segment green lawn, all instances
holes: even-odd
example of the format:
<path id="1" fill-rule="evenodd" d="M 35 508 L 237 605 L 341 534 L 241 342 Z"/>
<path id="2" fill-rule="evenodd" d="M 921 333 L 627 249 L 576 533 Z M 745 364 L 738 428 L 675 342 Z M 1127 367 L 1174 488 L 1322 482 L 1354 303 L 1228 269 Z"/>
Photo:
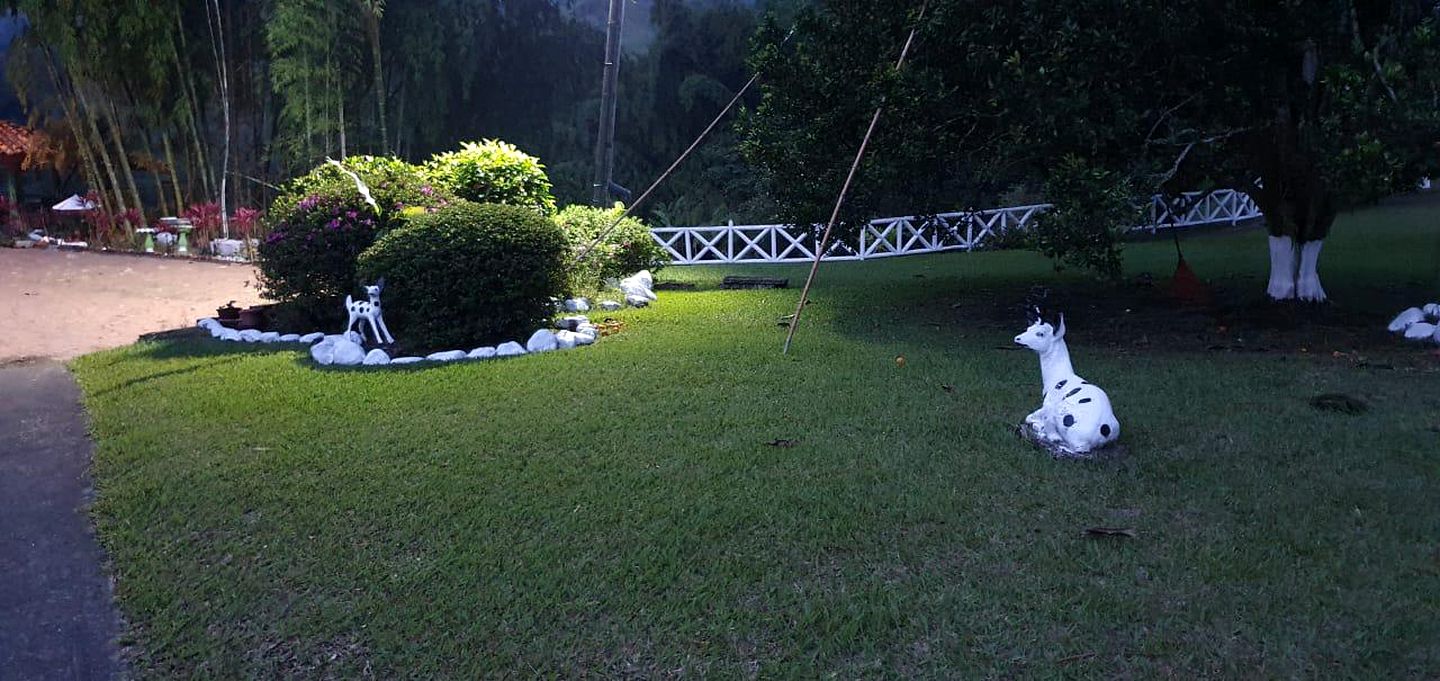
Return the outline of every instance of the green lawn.
<path id="1" fill-rule="evenodd" d="M 826 266 L 791 356 L 778 353 L 797 291 L 720 292 L 712 287 L 727 272 L 786 272 L 797 285 L 804 268 L 670 268 L 660 279 L 699 283 L 696 291 L 663 292 L 655 308 L 617 313 L 626 329 L 591 348 L 509 360 L 390 371 L 314 370 L 303 351 L 242 348 L 205 339 L 144 343 L 75 361 L 97 436 L 95 517 L 114 566 L 142 677 L 477 678 L 481 676 L 950 678 L 1037 676 L 1435 677 L 1440 662 L 1440 357 L 1375 329 L 1401 308 L 1439 295 L 1440 204 L 1415 198 L 1341 219 L 1321 265 L 1334 305 L 1313 320 L 1257 303 L 1266 279 L 1263 230 L 1187 235 L 1186 257 L 1217 288 L 1218 314 L 1172 311 L 1161 294 L 1135 283 L 1101 287 L 1022 252 L 959 254 Z M 1025 324 L 1016 306 L 1036 283 L 1065 305 L 1077 370 L 1109 391 L 1122 422 L 1124 451 L 1097 462 L 1057 462 L 1018 441 L 1009 429 L 1040 401 L 1037 359 L 1006 347 Z M 1151 272 L 1162 287 L 1175 255 L 1164 240 L 1129 247 L 1126 275 Z M 1342 391 L 1371 405 L 1361 416 L 1314 410 L 1310 397 Z M 1133 527 L 1136 538 L 1087 539 L 1090 526 Z"/>

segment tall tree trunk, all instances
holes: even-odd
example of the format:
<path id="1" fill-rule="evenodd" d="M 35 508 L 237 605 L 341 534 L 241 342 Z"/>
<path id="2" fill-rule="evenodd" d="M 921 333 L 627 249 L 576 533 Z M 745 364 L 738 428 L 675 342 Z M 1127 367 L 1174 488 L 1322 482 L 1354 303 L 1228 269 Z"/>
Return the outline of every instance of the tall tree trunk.
<path id="1" fill-rule="evenodd" d="M 111 132 L 111 139 L 114 144 L 122 175 L 126 182 L 134 207 L 139 213 L 141 225 L 131 225 L 132 228 L 148 224 L 143 203 L 123 139 L 123 129 L 120 125 L 114 107 L 114 98 L 108 98 L 108 106 L 104 106 L 101 111 Z"/>
<path id="2" fill-rule="evenodd" d="M 94 112 L 84 92 L 84 83 L 77 83 L 74 88 L 76 92 L 94 142 L 110 184 L 112 191 L 107 193 L 113 198 L 112 203 L 119 212 L 124 212 L 128 209 L 121 188 L 114 164 L 107 149 Z"/>
<path id="3" fill-rule="evenodd" d="M 189 74 L 181 60 L 180 53 L 172 40 L 171 44 L 174 61 L 186 101 L 186 122 L 189 129 L 192 146 L 192 167 L 199 173 L 187 173 L 187 178 L 193 185 L 194 175 L 198 174 L 204 195 L 208 197 L 212 196 L 208 165 L 198 122 L 198 98 Z M 177 27 L 180 32 L 180 41 L 184 44 L 184 27 L 177 15 Z M 193 199 L 193 189 L 191 193 Z"/>
<path id="4" fill-rule="evenodd" d="M 76 142 L 77 150 L 81 158 L 87 180 L 98 197 L 100 197 L 107 210 L 111 210 L 107 194 L 104 190 L 103 181 L 80 116 L 78 110 L 78 105 L 73 90 L 67 87 L 54 63 L 52 53 L 46 48 L 45 53 L 45 61 L 49 74 L 64 107 L 67 123 Z"/>
<path id="5" fill-rule="evenodd" d="M 397 129 L 396 154 L 402 158 L 406 158 L 410 147 L 410 136 L 406 131 L 405 124 L 406 96 L 407 88 L 406 83 L 402 81 L 397 114 Z"/>
<path id="6" fill-rule="evenodd" d="M 178 175 L 178 171 L 167 131 L 162 133 L 162 143 L 166 161 L 171 173 L 171 183 L 174 194 L 175 216 L 183 213 L 185 205 L 181 195 L 180 183 Z"/>
<path id="7" fill-rule="evenodd" d="M 224 147 L 220 179 L 220 201 L 222 232 L 225 238 L 229 239 L 229 207 L 227 190 L 229 170 L 231 135 L 230 103 L 228 74 L 223 25 L 219 0 L 212 0 L 207 7 L 207 20 L 210 20 L 210 13 L 212 6 L 214 11 L 213 23 L 211 27 L 212 50 L 215 54 L 222 105 L 224 124 Z"/>
<path id="8" fill-rule="evenodd" d="M 378 108 L 378 120 L 382 143 L 380 155 L 388 155 L 392 153 L 388 136 L 387 117 L 387 98 L 384 84 L 380 37 L 380 16 L 372 10 L 367 17 L 370 37 L 370 43 L 373 66 L 373 78 Z"/>
<path id="9" fill-rule="evenodd" d="M 347 148 L 346 125 L 345 116 L 344 93 L 337 86 L 337 105 L 339 129 L 339 139 L 340 159 L 343 160 L 348 156 Z"/>

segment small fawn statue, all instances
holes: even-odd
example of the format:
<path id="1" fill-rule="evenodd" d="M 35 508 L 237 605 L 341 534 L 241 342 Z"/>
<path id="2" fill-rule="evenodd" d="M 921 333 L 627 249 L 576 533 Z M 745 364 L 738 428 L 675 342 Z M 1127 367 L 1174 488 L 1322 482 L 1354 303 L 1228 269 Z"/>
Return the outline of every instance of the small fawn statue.
<path id="1" fill-rule="evenodd" d="M 1026 417 L 1025 426 L 1030 436 L 1062 454 L 1084 456 L 1096 449 L 1114 442 L 1119 437 L 1120 427 L 1106 392 L 1075 374 L 1064 337 L 1066 332 L 1063 314 L 1055 327 L 1043 321 L 1037 308 L 1032 323 L 1025 332 L 1015 337 L 1015 342 L 1039 354 L 1043 385 L 1043 402 L 1041 407 Z"/>
<path id="2" fill-rule="evenodd" d="M 349 316 L 345 333 L 348 334 L 355 326 L 363 339 L 365 322 L 367 323 L 378 344 L 393 344 L 394 340 L 384 322 L 380 300 L 380 295 L 385 285 L 383 277 L 373 285 L 364 287 L 369 301 L 355 301 L 348 294 L 344 303 Z"/>

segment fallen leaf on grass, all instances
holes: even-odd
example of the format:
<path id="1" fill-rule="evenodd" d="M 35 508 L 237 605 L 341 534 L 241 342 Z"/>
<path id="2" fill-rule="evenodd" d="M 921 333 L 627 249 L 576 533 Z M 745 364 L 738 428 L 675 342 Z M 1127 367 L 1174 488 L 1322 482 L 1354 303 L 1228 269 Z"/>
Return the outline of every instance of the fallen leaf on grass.
<path id="1" fill-rule="evenodd" d="M 955 389 L 953 385 L 946 384 L 942 384 L 940 387 L 944 392 L 949 393 L 953 393 Z"/>
<path id="2" fill-rule="evenodd" d="M 766 446 L 781 448 L 791 448 L 796 446 L 799 444 L 799 440 L 789 439 L 775 439 L 765 443 Z"/>
<path id="3" fill-rule="evenodd" d="M 1089 527 L 1085 531 L 1086 536 L 1095 537 L 1116 537 L 1137 538 L 1137 532 L 1132 528 Z"/>
<path id="4" fill-rule="evenodd" d="M 906 358 L 902 355 L 895 357 L 895 363 L 898 368 L 903 368 L 906 364 Z"/>

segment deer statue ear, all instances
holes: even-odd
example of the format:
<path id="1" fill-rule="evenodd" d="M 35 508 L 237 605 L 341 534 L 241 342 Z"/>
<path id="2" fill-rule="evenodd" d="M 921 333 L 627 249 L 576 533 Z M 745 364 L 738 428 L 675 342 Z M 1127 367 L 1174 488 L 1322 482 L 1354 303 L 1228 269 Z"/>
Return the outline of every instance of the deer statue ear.
<path id="1" fill-rule="evenodd" d="M 384 277 L 380 277 L 376 283 L 377 288 L 383 290 L 385 286 L 385 281 Z"/>
<path id="2" fill-rule="evenodd" d="M 1066 332 L 1065 323 L 1063 313 L 1059 313 L 1059 318 L 1058 325 L 1056 329 L 1054 337 L 1058 340 L 1063 338 Z"/>

